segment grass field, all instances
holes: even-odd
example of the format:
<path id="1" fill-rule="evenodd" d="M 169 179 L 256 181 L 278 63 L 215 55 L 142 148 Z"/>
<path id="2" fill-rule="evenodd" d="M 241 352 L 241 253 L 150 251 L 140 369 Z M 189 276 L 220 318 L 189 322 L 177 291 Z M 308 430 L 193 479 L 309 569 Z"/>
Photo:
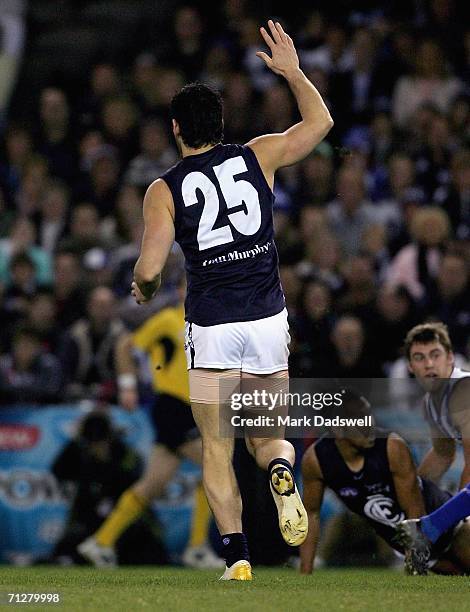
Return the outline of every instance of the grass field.
<path id="1" fill-rule="evenodd" d="M 267 612 L 275 611 L 290 612 L 343 610 L 350 612 L 383 609 L 391 612 L 406 611 L 461 611 L 470 609 L 470 578 L 433 576 L 411 577 L 387 570 L 320 570 L 310 577 L 301 576 L 293 570 L 258 568 L 253 582 L 218 582 L 218 572 L 168 568 L 143 568 L 123 567 L 116 570 L 98 570 L 90 568 L 53 568 L 49 567 L 11 568 L 3 566 L 0 570 L 0 609 L 17 609 L 50 610 L 57 607 L 63 610 L 130 611 L 140 610 L 216 612 L 248 611 Z M 60 592 L 61 604 L 7 605 L 6 594 L 11 592 L 42 593 Z"/>

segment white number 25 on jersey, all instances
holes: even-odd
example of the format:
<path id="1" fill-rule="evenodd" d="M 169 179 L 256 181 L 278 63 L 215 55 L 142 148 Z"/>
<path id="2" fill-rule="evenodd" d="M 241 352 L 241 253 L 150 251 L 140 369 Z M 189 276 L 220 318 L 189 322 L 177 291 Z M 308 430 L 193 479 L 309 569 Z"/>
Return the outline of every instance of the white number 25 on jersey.
<path id="1" fill-rule="evenodd" d="M 213 167 L 224 198 L 229 209 L 245 205 L 247 210 L 228 210 L 229 220 L 227 224 L 218 228 L 213 229 L 219 213 L 219 199 L 216 187 L 213 183 L 204 173 L 197 171 L 189 173 L 182 182 L 182 195 L 185 206 L 191 206 L 198 203 L 196 190 L 200 189 L 204 196 L 204 207 L 199 223 L 197 237 L 200 251 L 216 246 L 233 242 L 234 239 L 230 223 L 239 232 L 247 236 L 255 234 L 261 225 L 261 213 L 258 194 L 254 186 L 246 180 L 235 180 L 235 175 L 248 171 L 244 158 L 239 156 L 228 159 L 221 164 Z"/>

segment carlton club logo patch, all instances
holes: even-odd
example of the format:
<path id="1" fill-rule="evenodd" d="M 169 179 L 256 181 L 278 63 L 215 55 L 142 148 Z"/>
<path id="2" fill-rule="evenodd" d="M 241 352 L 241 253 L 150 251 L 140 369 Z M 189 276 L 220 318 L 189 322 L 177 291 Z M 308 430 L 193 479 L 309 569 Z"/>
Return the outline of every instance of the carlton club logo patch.
<path id="1" fill-rule="evenodd" d="M 406 518 L 403 512 L 396 514 L 393 513 L 393 507 L 395 502 L 392 499 L 381 494 L 375 494 L 367 498 L 368 500 L 364 506 L 364 513 L 370 519 L 388 526 L 394 527 L 395 526 Z"/>

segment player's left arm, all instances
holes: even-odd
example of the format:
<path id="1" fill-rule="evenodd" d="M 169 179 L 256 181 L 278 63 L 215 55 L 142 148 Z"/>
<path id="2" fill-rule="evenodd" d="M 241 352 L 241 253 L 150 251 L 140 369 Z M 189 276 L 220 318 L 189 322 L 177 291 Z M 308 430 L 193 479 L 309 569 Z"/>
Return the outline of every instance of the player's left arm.
<path id="1" fill-rule="evenodd" d="M 174 205 L 172 195 L 165 181 L 158 179 L 150 185 L 145 196 L 143 206 L 144 228 L 140 255 L 134 269 L 134 281 L 132 285 L 132 294 L 139 305 L 152 299 L 161 284 L 161 273 L 175 238 L 174 217 Z"/>
<path id="2" fill-rule="evenodd" d="M 392 433 L 388 438 L 387 445 L 387 454 L 399 505 L 405 513 L 407 518 L 417 518 L 425 514 L 425 509 L 421 491 L 419 487 L 416 468 L 409 448 L 404 440 L 396 434 Z"/>
<path id="3" fill-rule="evenodd" d="M 470 378 L 464 378 L 457 383 L 452 391 L 449 406 L 449 410 L 452 421 L 461 434 L 464 459 L 464 467 L 460 479 L 460 489 L 470 483 Z"/>

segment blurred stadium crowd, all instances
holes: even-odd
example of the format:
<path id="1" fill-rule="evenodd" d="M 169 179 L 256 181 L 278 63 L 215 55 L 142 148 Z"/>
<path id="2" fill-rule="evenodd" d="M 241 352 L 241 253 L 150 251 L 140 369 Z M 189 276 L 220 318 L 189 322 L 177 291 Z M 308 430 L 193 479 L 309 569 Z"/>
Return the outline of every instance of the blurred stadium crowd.
<path id="1" fill-rule="evenodd" d="M 464 1 L 386 2 L 382 10 L 370 2 L 296 3 L 295 11 L 278 3 L 233 0 L 195 5 L 176 2 L 62 2 L 60 13 L 52 2 L 1 1 L 2 18 L 11 10 L 15 17 L 0 19 L 1 76 L 0 119 L 0 402 L 49 402 L 90 398 L 116 402 L 114 351 L 118 339 L 165 305 L 175 303 L 182 261 L 177 249 L 172 253 L 161 292 L 152 304 L 138 308 L 129 293 L 142 232 L 142 198 L 148 185 L 177 160 L 168 113 L 170 97 L 185 83 L 198 78 L 221 89 L 225 102 L 225 141 L 242 143 L 261 133 L 284 130 L 296 120 L 295 102 L 285 83 L 268 71 L 254 53 L 263 47 L 258 28 L 269 16 L 279 16 L 296 43 L 302 66 L 328 104 L 336 125 L 325 141 L 303 162 L 278 173 L 274 214 L 283 285 L 289 309 L 291 329 L 291 376 L 393 376 L 400 370 L 401 345 L 406 331 L 414 324 L 434 317 L 447 323 L 456 350 L 464 360 L 470 358 L 470 27 L 463 17 Z"/>

